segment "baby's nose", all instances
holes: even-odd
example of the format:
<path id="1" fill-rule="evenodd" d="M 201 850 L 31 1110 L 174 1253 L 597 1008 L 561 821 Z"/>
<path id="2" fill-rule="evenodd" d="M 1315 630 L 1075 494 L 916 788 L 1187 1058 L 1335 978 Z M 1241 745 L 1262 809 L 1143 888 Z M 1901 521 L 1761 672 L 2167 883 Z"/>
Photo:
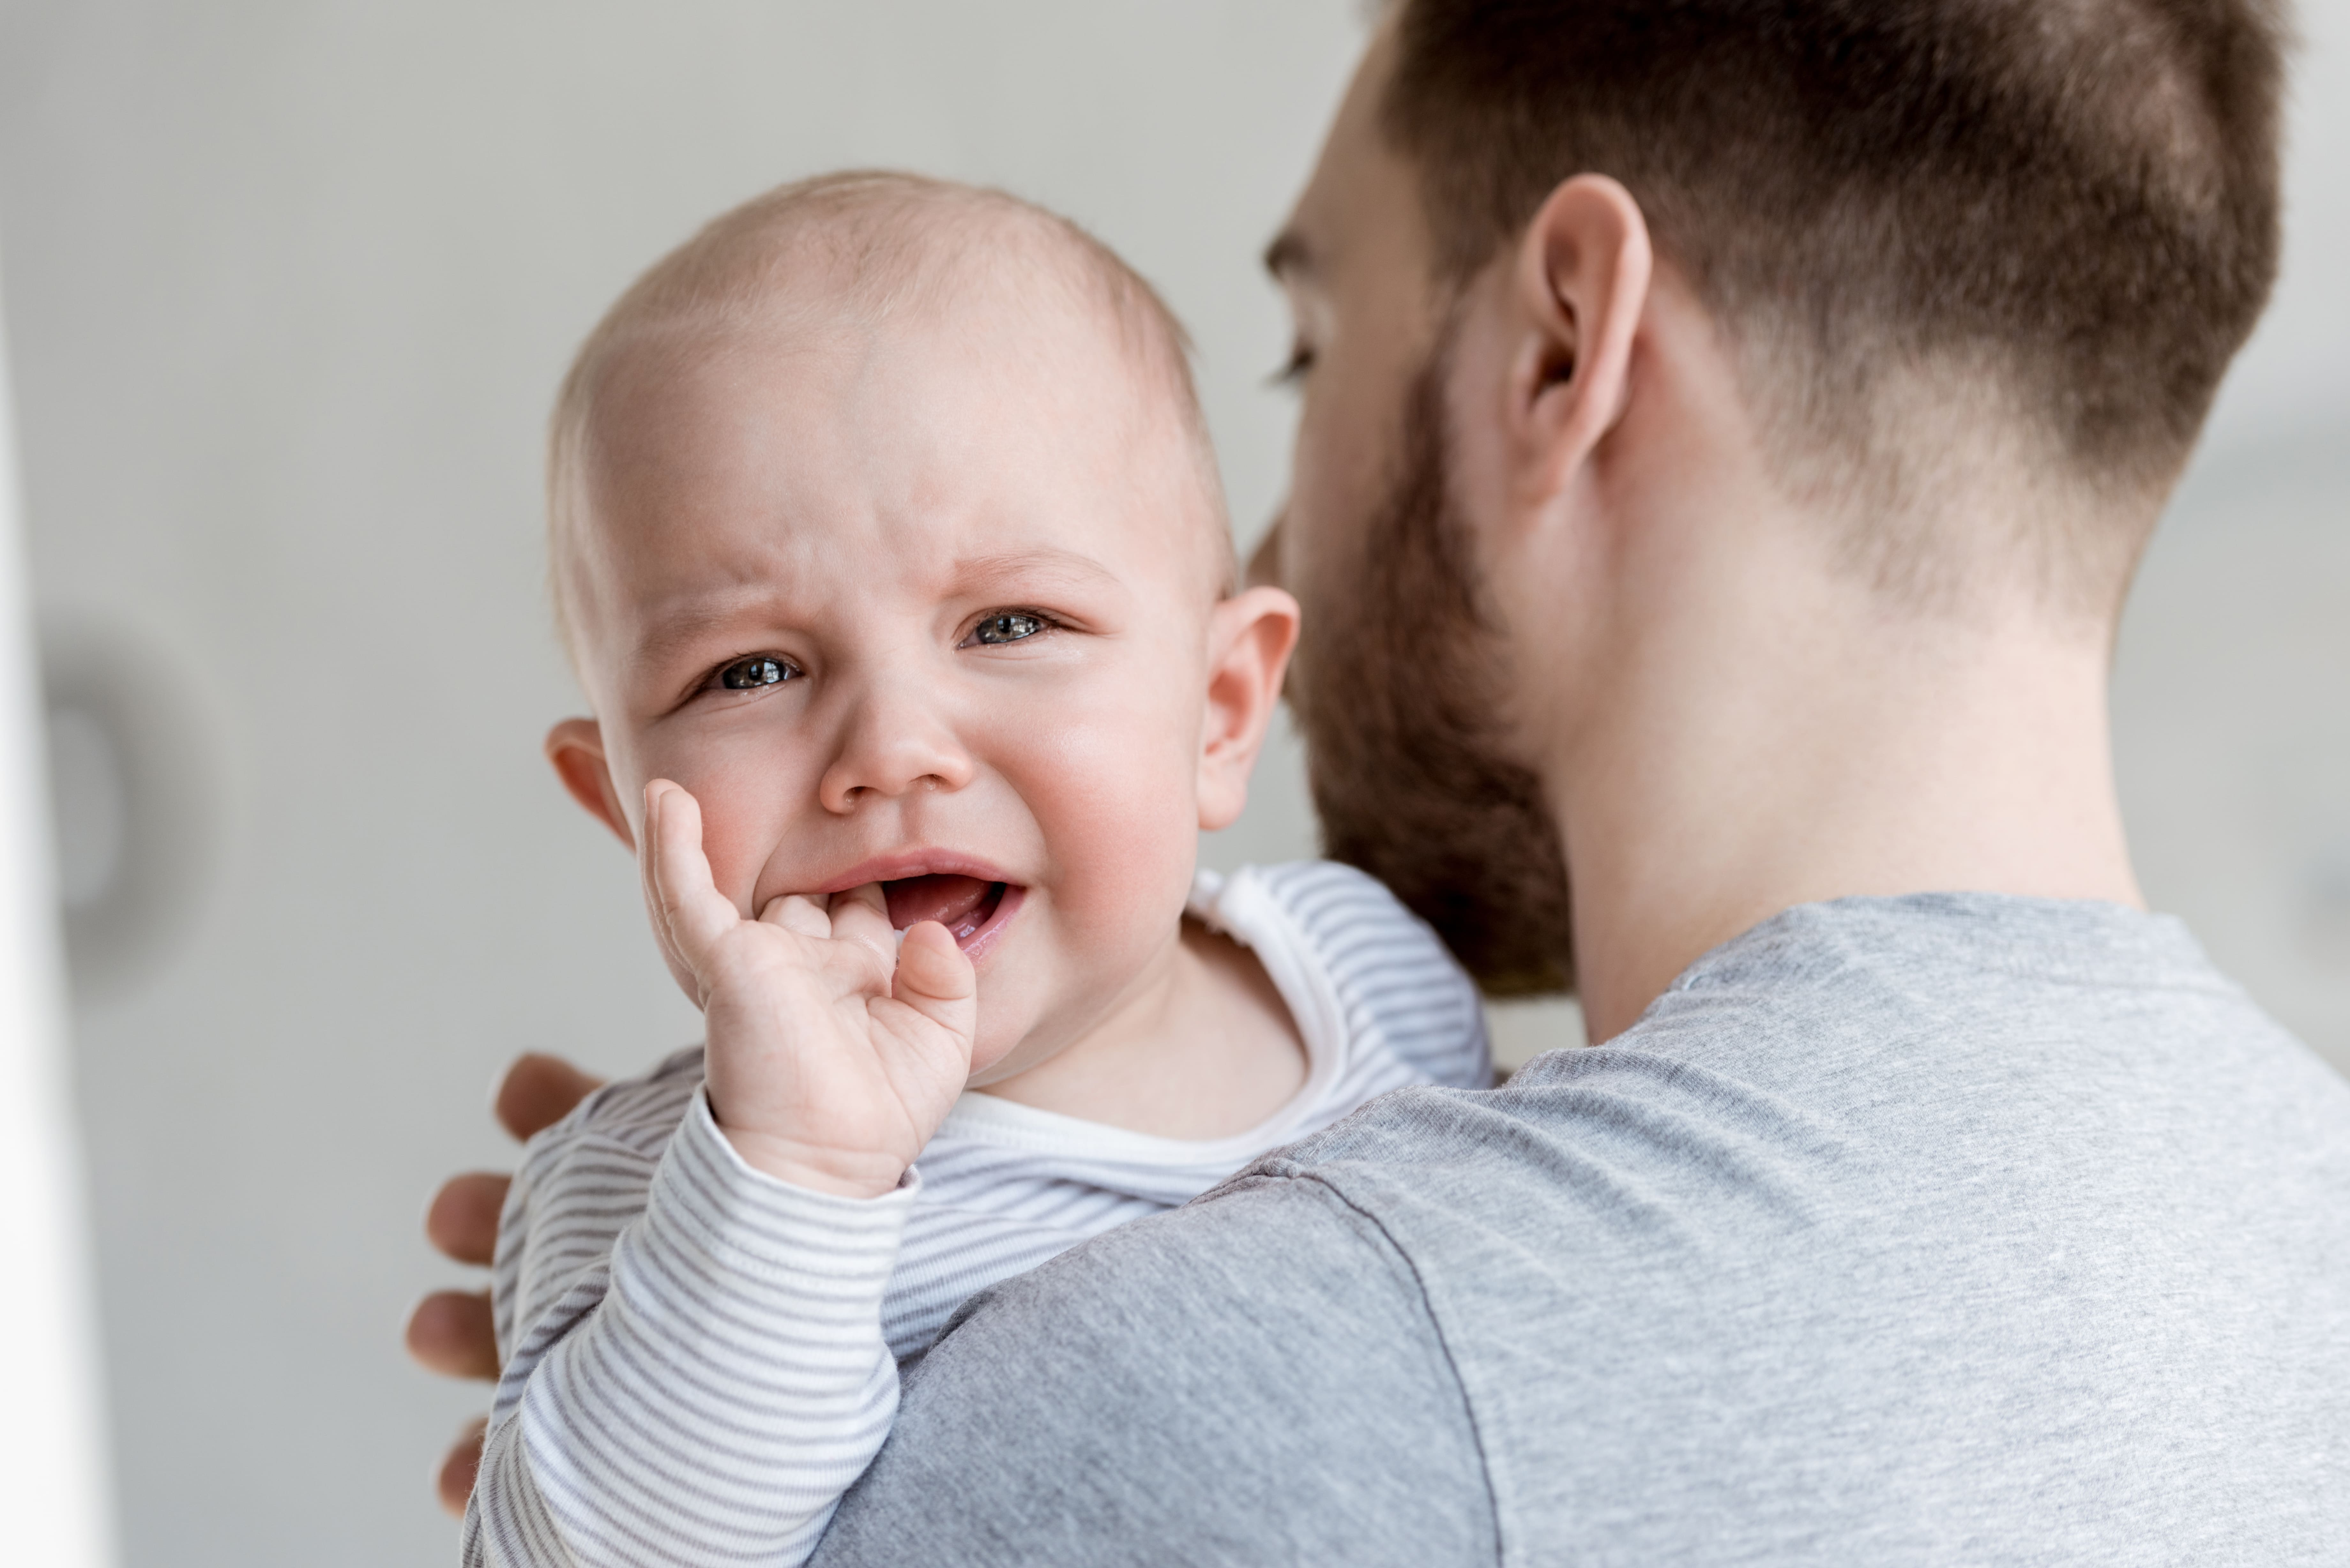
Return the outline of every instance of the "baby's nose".
<path id="1" fill-rule="evenodd" d="M 958 790 L 969 783 L 974 768 L 968 752 L 950 726 L 920 702 L 878 699 L 862 704 L 820 784 L 821 802 L 827 810 L 845 814 L 868 796 L 893 798 L 921 790 Z"/>

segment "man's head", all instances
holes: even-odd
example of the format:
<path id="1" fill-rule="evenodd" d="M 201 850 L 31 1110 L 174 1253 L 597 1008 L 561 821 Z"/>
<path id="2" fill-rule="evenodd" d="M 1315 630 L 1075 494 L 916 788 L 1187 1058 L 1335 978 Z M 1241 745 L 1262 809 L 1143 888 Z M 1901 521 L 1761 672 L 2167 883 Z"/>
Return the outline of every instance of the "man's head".
<path id="1" fill-rule="evenodd" d="M 1117 1002 L 1173 943 L 1202 829 L 1236 816 L 1297 620 L 1285 594 L 1232 594 L 1230 542 L 1175 324 L 1140 280 L 1071 225 L 1008 197 L 899 176 L 857 174 L 786 188 L 722 218 L 645 275 L 590 337 L 565 386 L 555 422 L 550 493 L 554 585 L 568 641 L 597 717 L 557 725 L 548 748 L 568 788 L 626 842 L 638 836 L 644 784 L 668 777 L 698 797 L 716 885 L 749 914 L 777 897 L 884 882 L 895 924 L 941 919 L 978 964 L 984 1007 L 974 1078 L 989 1083 L 1051 1055 Z"/>
<path id="2" fill-rule="evenodd" d="M 2280 18 L 2259 0 L 1896 0 L 1892 3 L 1401 0 L 1390 8 L 1292 224 L 1269 258 L 1291 293 L 1306 373 L 1294 495 L 1264 569 L 1301 593 L 1311 626 L 1297 689 L 1333 849 L 1380 871 L 1427 866 L 1451 792 L 1471 843 L 1515 834 L 1531 861 L 1552 844 L 1530 770 L 1561 737 L 1527 734 L 1526 674 L 1596 687 L 1624 676 L 1679 571 L 1776 513 L 1802 514 L 1825 569 L 1890 622 L 2028 617 L 2090 640 L 2107 637 L 2132 566 L 2230 359 L 2261 309 L 2275 265 Z M 1518 867 L 1449 918 L 1474 967 L 1523 972 L 1523 951 L 1478 966 L 1479 930 L 1531 933 L 1565 951 L 1563 888 Z M 1411 659 L 1442 668 L 1381 709 L 1339 693 L 1338 670 L 1382 652 L 1383 627 L 1413 627 Z M 1565 518 L 1558 574 L 1529 572 L 1518 546 L 1543 508 Z M 1630 522 L 1661 496 L 1711 514 L 1707 539 Z M 1378 773 L 1426 804 L 1407 843 L 1385 830 Z M 1401 580 L 1375 554 L 1415 535 L 1430 569 Z M 1729 402 L 1679 372 L 1712 355 Z M 1448 923 L 1433 892 L 1405 888 L 1423 914 Z M 1366 451 L 1400 454 L 1383 474 L 1362 471 Z"/>
<path id="3" fill-rule="evenodd" d="M 1964 481 L 1940 462 L 1949 420 L 2006 421 L 2029 433 L 2016 450 L 2086 487 L 2135 499 L 2166 492 L 2185 462 L 2223 372 L 2265 303 L 2278 256 L 2279 15 L 2265 0 L 1732 0 L 1492 5 L 1477 0 L 1406 0 L 1380 114 L 1386 137 L 1414 166 L 1444 283 L 1462 287 L 1512 244 L 1561 181 L 1586 171 L 1615 177 L 1639 203 L 1659 254 L 1738 341 L 1745 390 L 1783 483 L 1843 512 L 1856 557 L 1900 593 L 1966 593 L 1981 576 L 2025 572 L 2051 597 L 2109 615 L 2143 540 L 2133 535 L 1979 542 L 1887 530 L 1887 514 L 1914 512 L 1923 486 Z"/>

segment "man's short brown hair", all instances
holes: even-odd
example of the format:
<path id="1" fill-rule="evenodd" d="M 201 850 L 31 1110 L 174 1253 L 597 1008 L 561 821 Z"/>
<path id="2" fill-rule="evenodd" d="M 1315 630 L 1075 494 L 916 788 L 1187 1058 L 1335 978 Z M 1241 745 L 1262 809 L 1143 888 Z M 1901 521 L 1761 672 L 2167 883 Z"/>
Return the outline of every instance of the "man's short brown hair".
<path id="1" fill-rule="evenodd" d="M 1441 265 L 1455 283 L 1483 270 L 1563 180 L 1587 171 L 1618 178 L 1643 206 L 1658 247 L 1742 344 L 1749 396 L 1766 431 L 1846 454 L 1845 482 L 1866 491 L 1887 415 L 1871 405 L 1890 375 L 1950 366 L 1989 373 L 1999 400 L 2079 477 L 2111 493 L 2159 494 L 2185 463 L 2224 370 L 2265 304 L 2279 254 L 2278 122 L 2285 19 L 2272 0 L 1399 0 L 1397 65 L 1382 109 L 1385 133 L 1417 165 Z M 2135 540 L 2057 542 L 2049 554 L 2072 556 L 2093 577 L 2125 577 Z"/>

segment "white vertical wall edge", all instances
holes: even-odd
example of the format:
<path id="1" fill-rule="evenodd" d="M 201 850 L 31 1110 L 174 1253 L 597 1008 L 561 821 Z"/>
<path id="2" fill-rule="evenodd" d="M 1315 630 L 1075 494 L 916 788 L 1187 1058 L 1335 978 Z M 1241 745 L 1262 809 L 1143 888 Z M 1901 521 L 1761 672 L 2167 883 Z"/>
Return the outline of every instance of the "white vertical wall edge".
<path id="1" fill-rule="evenodd" d="M 103 1568 L 114 1560 L 88 1241 L 65 1047 L 68 1035 L 47 794 L 43 716 L 20 499 L 4 322 L 0 324 L 0 1560 L 55 1568 Z"/>

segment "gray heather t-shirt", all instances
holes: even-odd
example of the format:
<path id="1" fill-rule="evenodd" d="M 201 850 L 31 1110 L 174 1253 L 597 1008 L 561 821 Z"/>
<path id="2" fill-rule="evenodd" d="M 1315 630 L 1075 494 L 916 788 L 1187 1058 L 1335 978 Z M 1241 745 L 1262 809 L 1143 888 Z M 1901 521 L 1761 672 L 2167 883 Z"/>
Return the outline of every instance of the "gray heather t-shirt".
<path id="1" fill-rule="evenodd" d="M 910 1377 L 894 1436 L 836 1521 L 818 1563 L 2350 1563 L 2350 1088 L 2214 971 L 2178 922 L 2106 905 L 1941 894 L 1791 909 L 1704 958 L 1617 1041 L 1542 1057 L 1500 1091 L 1399 1091 L 1184 1209 L 1108 1234 L 978 1300 Z"/>

